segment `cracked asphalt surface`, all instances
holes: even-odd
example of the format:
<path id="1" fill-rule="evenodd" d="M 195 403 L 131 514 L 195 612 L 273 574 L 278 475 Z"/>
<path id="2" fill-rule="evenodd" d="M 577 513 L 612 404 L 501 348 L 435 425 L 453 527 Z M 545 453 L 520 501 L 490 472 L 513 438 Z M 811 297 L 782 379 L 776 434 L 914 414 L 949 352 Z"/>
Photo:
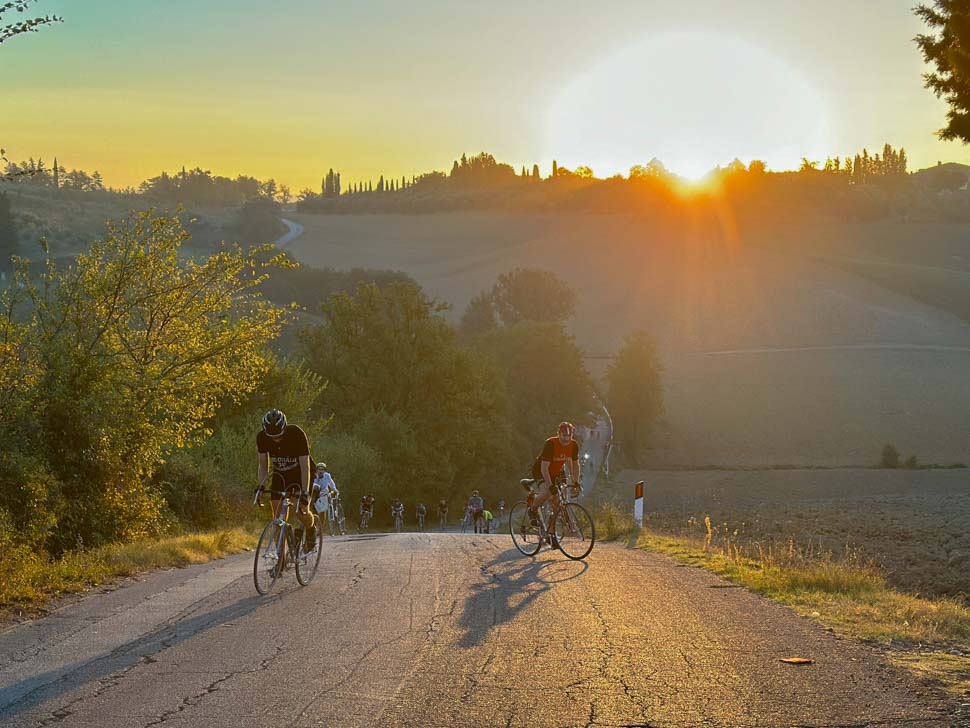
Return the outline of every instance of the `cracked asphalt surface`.
<path id="1" fill-rule="evenodd" d="M 946 701 L 887 664 L 873 650 L 834 637 L 810 621 L 695 568 L 683 567 L 662 556 L 599 543 L 586 563 L 569 562 L 555 551 L 527 559 L 513 549 L 509 537 L 447 534 L 371 535 L 330 540 L 315 582 L 301 589 L 290 572 L 277 592 L 260 598 L 252 586 L 250 553 L 202 566 L 160 572 L 107 594 L 94 594 L 41 619 L 0 632 L 0 726 L 386 726 L 953 726 Z M 779 662 L 792 655 L 814 659 L 813 665 L 795 666 Z"/>

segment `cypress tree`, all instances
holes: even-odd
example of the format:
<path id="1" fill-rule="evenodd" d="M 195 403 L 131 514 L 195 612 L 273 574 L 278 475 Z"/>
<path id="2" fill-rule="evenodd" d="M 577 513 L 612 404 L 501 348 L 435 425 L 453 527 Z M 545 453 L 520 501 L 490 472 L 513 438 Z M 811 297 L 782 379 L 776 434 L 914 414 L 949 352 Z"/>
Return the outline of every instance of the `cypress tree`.
<path id="1" fill-rule="evenodd" d="M 556 160 L 553 160 L 552 165 L 552 177 L 554 178 L 557 176 L 558 172 L 558 166 Z"/>
<path id="2" fill-rule="evenodd" d="M 537 181 L 540 177 L 540 173 L 538 164 L 534 164 L 533 169 L 532 177 Z"/>
<path id="3" fill-rule="evenodd" d="M 57 159 L 55 156 L 53 166 L 53 185 L 55 189 L 59 189 L 59 168 Z"/>

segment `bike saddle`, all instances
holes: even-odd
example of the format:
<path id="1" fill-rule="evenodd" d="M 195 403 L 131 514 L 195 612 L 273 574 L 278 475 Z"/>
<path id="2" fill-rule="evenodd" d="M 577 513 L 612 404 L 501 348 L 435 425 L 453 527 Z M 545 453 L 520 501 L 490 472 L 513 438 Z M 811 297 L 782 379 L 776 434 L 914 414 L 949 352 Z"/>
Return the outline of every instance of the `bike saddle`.
<path id="1" fill-rule="evenodd" d="M 525 490 L 530 490 L 537 480 L 533 478 L 520 479 L 520 484 Z"/>

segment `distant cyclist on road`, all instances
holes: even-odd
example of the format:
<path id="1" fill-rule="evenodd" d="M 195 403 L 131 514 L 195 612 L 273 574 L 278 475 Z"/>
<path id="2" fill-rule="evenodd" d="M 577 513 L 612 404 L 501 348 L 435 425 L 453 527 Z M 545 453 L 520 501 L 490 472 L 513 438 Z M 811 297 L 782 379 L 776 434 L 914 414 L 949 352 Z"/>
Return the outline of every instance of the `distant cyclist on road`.
<path id="1" fill-rule="evenodd" d="M 443 530 L 446 526 L 448 514 L 448 504 L 446 499 L 440 499 L 438 506 L 438 515 L 441 529 Z"/>
<path id="2" fill-rule="evenodd" d="M 374 506 L 375 498 L 370 495 L 366 495 L 361 498 L 360 513 L 360 529 L 362 530 L 366 528 L 371 518 L 373 518 Z"/>
<path id="3" fill-rule="evenodd" d="M 391 509 L 392 521 L 397 525 L 399 518 L 402 528 L 403 526 L 404 503 L 399 498 L 395 498 L 392 502 Z"/>
<path id="4" fill-rule="evenodd" d="M 537 460 L 539 464 L 538 473 L 533 472 L 533 476 L 538 482 L 538 488 L 529 513 L 534 522 L 538 522 L 538 508 L 552 497 L 551 505 L 555 510 L 559 502 L 554 486 L 554 480 L 561 473 L 568 462 L 571 479 L 571 487 L 574 491 L 580 489 L 579 445 L 573 438 L 574 427 L 571 423 L 564 421 L 559 424 L 556 435 L 546 440 Z"/>
<path id="5" fill-rule="evenodd" d="M 423 532 L 425 525 L 425 520 L 427 512 L 427 506 L 422 502 L 417 505 L 416 512 L 419 530 Z"/>
<path id="6" fill-rule="evenodd" d="M 318 513 L 326 513 L 329 507 L 329 498 L 336 496 L 340 496 L 334 480 L 328 471 L 326 463 L 321 462 L 316 464 L 316 470 L 313 487 L 313 493 L 311 497 L 311 502 L 315 502 Z"/>
<path id="7" fill-rule="evenodd" d="M 483 517 L 484 509 L 484 500 L 480 495 L 478 490 L 474 490 L 469 499 L 467 506 L 468 510 L 471 514 L 471 516 L 475 529 L 475 533 L 479 533 L 479 518 Z"/>
<path id="8" fill-rule="evenodd" d="M 484 531 L 486 534 L 490 533 L 491 523 L 493 519 L 493 515 L 490 510 L 485 509 L 483 513 L 484 519 Z"/>
<path id="9" fill-rule="evenodd" d="M 279 516 L 282 498 L 280 493 L 284 492 L 298 498 L 297 518 L 303 524 L 308 553 L 316 546 L 316 534 L 313 519 L 308 510 L 310 490 L 309 445 L 307 435 L 300 427 L 287 423 L 284 413 L 275 408 L 265 414 L 262 421 L 262 429 L 256 436 L 258 463 L 258 481 L 260 490 L 265 490 L 269 480 L 274 518 Z"/>

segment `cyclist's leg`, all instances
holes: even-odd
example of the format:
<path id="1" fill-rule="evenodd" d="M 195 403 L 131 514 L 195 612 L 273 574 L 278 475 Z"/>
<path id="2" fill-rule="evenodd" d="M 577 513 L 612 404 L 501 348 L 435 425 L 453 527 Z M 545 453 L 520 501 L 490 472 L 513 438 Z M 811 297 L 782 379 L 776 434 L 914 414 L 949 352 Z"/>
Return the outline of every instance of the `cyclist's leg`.
<path id="1" fill-rule="evenodd" d="M 316 542 L 316 534 L 313 513 L 307 505 L 302 504 L 297 511 L 297 517 L 303 527 L 302 532 L 304 536 L 305 550 L 312 550 Z"/>
<path id="2" fill-rule="evenodd" d="M 550 487 L 545 482 L 541 482 L 537 488 L 534 496 L 531 500 L 529 512 L 534 519 L 538 519 L 539 515 L 539 509 L 552 495 Z"/>

